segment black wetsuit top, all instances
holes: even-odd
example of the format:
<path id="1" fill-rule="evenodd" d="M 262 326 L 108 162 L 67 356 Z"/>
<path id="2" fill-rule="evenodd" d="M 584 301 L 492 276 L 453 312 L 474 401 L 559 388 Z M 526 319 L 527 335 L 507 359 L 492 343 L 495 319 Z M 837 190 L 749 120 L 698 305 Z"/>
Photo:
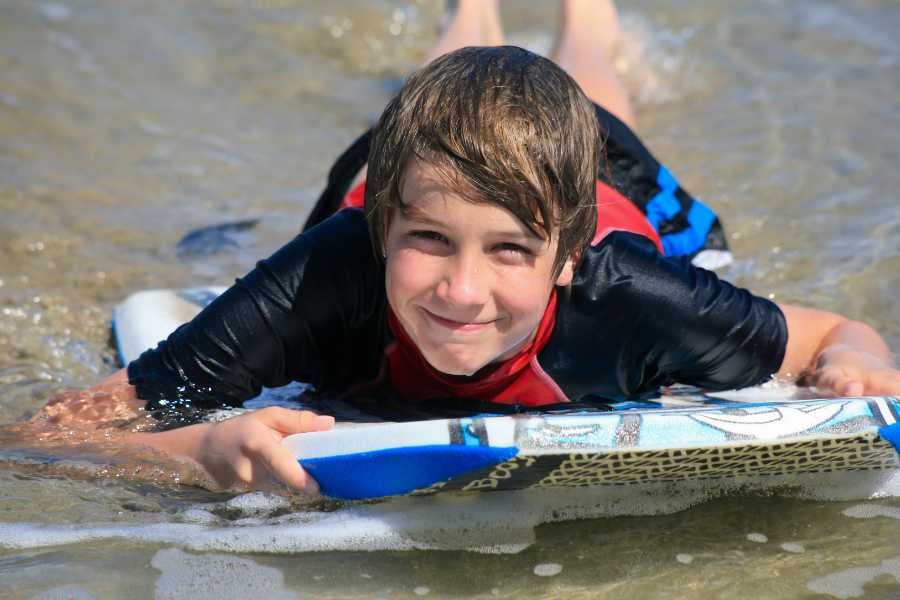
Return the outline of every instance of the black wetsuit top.
<path id="1" fill-rule="evenodd" d="M 555 294 L 551 330 L 529 358 L 528 373 L 490 387 L 463 380 L 444 381 L 404 340 L 391 323 L 385 293 L 383 267 L 374 255 L 365 221 L 359 210 L 336 211 L 367 156 L 371 134 L 363 135 L 338 159 L 329 174 L 327 186 L 309 218 L 304 232 L 254 269 L 188 323 L 128 366 L 129 380 L 156 414 L 190 415 L 197 410 L 239 405 L 260 392 L 261 386 L 276 387 L 295 381 L 308 382 L 323 394 L 390 393 L 395 387 L 404 400 L 433 400 L 436 393 L 481 401 L 546 405 L 550 401 L 623 400 L 654 394 L 660 386 L 677 382 L 715 389 L 737 388 L 761 383 L 780 368 L 788 336 L 783 316 L 774 304 L 719 280 L 715 274 L 691 266 L 689 260 L 703 249 L 728 250 L 716 215 L 681 188 L 627 126 L 598 106 L 597 118 L 607 143 L 600 179 L 640 209 L 660 235 L 666 258 L 645 237 L 621 232 L 609 234 L 588 250 L 570 287 Z M 540 398 L 513 397 L 522 389 L 535 391 Z M 428 389 L 429 398 L 415 397 Z"/>
<path id="2" fill-rule="evenodd" d="M 358 210 L 344 210 L 306 231 L 264 261 L 169 338 L 128 365 L 129 379 L 152 411 L 164 412 L 236 406 L 259 393 L 261 386 L 276 387 L 296 380 L 310 383 L 321 393 L 342 394 L 374 381 L 384 381 L 386 351 L 397 336 L 389 328 L 383 266 L 375 256 L 363 214 Z M 688 257 L 663 257 L 645 237 L 616 231 L 589 248 L 570 287 L 556 293 L 555 324 L 545 345 L 536 351 L 535 368 L 570 401 L 631 399 L 654 393 L 658 387 L 676 382 L 714 389 L 730 389 L 762 383 L 780 368 L 788 334 L 782 312 L 771 302 L 720 280 L 714 273 L 691 266 Z"/>

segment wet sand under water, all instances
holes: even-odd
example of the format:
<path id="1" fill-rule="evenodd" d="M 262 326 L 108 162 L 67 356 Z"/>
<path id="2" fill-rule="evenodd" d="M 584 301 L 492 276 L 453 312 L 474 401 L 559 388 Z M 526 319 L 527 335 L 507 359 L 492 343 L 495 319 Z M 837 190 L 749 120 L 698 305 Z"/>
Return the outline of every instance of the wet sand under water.
<path id="1" fill-rule="evenodd" d="M 32 413 L 58 388 L 88 386 L 117 367 L 108 334 L 111 307 L 131 292 L 145 288 L 227 283 L 295 234 L 320 190 L 330 162 L 378 113 L 397 84 L 433 43 L 438 2 L 253 2 L 176 3 L 30 2 L 14 0 L 0 7 L 0 423 Z M 898 598 L 900 588 L 900 500 L 842 501 L 733 495 L 692 506 L 689 498 L 657 497 L 648 512 L 679 510 L 675 514 L 552 522 L 565 514 L 516 523 L 509 515 L 534 514 L 521 498 L 501 496 L 474 508 L 455 498 L 356 507 L 308 506 L 263 495 L 231 497 L 188 487 L 68 477 L 37 459 L 0 470 L 0 598 L 214 597 L 413 597 L 735 598 Z M 723 275 L 777 301 L 810 303 L 874 323 L 895 350 L 900 348 L 900 178 L 897 133 L 900 122 L 900 7 L 887 1 L 803 2 L 630 3 L 622 9 L 626 42 L 617 63 L 638 103 L 639 133 L 686 187 L 720 211 L 739 260 Z M 260 223 L 219 254 L 179 258 L 177 243 L 192 228 L 255 217 Z M 511 41 L 541 50 L 549 47 L 555 11 L 545 3 L 522 2 L 505 12 Z M 431 536 L 450 550 L 306 551 L 316 540 L 333 549 L 337 539 L 387 539 L 393 525 L 408 533 L 381 548 L 423 547 L 409 531 L 450 514 L 445 530 Z M 202 548 L 189 542 L 209 538 L 217 541 Z M 622 506 L 609 505 L 604 514 L 621 514 Z M 266 531 L 278 544 L 265 546 Z"/>

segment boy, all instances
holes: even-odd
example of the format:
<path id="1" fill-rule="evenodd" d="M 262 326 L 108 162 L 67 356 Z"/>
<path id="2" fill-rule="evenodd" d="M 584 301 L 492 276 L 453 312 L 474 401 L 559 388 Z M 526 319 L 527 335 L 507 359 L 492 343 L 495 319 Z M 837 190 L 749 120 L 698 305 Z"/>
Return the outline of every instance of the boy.
<path id="1" fill-rule="evenodd" d="M 189 415 L 195 410 L 242 403 L 264 386 L 274 387 L 295 380 L 311 382 L 320 393 L 352 396 L 388 390 L 402 401 L 426 403 L 448 397 L 536 407 L 562 402 L 640 397 L 675 381 L 716 389 L 756 385 L 776 375 L 795 378 L 804 372 L 809 382 L 837 394 L 900 394 L 900 373 L 892 368 L 889 349 L 871 328 L 830 313 L 775 304 L 734 287 L 683 259 L 665 258 L 646 237 L 625 231 L 598 236 L 595 188 L 602 151 L 594 107 L 573 79 L 552 62 L 515 47 L 461 49 L 435 61 L 412 77 L 386 109 L 372 136 L 364 209 L 343 210 L 300 235 L 243 278 L 193 320 L 90 393 L 58 396 L 36 416 L 33 423 L 74 426 L 141 415 Z M 332 418 L 270 407 L 220 423 L 199 423 L 156 433 L 128 433 L 122 442 L 152 446 L 201 465 L 219 487 L 262 486 L 270 476 L 294 488 L 315 491 L 315 484 L 279 442 L 287 434 L 331 427 Z"/>

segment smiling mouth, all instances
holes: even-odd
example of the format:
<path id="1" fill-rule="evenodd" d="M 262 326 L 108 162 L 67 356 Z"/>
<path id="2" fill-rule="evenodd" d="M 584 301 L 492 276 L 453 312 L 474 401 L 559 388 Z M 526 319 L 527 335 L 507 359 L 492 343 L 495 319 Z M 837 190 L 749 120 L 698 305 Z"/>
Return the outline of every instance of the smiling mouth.
<path id="1" fill-rule="evenodd" d="M 480 322 L 464 322 L 448 319 L 437 315 L 423 308 L 423 312 L 434 322 L 443 327 L 454 331 L 467 332 L 474 332 L 483 330 L 494 324 L 496 320 Z"/>

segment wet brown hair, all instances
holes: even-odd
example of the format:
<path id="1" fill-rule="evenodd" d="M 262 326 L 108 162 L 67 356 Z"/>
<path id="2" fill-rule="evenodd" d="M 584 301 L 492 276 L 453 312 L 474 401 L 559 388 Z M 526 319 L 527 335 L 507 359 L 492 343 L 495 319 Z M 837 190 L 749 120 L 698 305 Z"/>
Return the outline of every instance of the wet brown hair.
<path id="1" fill-rule="evenodd" d="M 387 105 L 375 129 L 369 156 L 365 198 L 366 214 L 375 247 L 381 253 L 395 209 L 406 210 L 401 195 L 405 171 L 414 159 L 432 164 L 458 184 L 459 193 L 474 202 L 494 204 L 510 211 L 533 233 L 547 240 L 558 227 L 559 241 L 554 273 L 558 273 L 569 256 L 578 258 L 594 236 L 596 225 L 595 182 L 599 170 L 600 136 L 593 105 L 570 76 L 551 61 L 516 46 L 468 47 L 442 56 L 412 75 L 395 98 Z"/>

